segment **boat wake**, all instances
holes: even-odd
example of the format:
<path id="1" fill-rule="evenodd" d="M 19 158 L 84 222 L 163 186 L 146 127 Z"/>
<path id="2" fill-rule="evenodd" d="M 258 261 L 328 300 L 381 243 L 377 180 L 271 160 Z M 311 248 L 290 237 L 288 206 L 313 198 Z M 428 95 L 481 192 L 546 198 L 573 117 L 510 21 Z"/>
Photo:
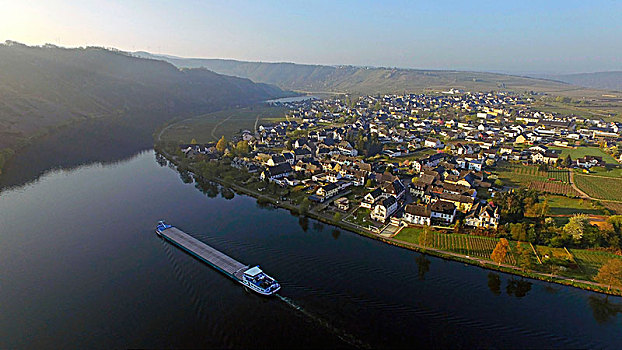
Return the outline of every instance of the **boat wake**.
<path id="1" fill-rule="evenodd" d="M 323 327 L 343 341 L 354 347 L 366 349 L 370 349 L 372 348 L 369 344 L 365 343 L 359 339 L 343 330 L 333 326 L 327 321 L 311 313 L 296 303 L 292 300 L 277 293 L 276 296 L 288 305 L 294 309 L 300 312 L 307 317 L 316 323 Z"/>

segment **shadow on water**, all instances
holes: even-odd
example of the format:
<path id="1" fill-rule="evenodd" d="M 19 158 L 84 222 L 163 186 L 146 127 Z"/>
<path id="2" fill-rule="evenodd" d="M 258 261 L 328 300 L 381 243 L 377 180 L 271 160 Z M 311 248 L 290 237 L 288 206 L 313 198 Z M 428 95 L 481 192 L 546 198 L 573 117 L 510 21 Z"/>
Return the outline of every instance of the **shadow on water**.
<path id="1" fill-rule="evenodd" d="M 609 301 L 609 297 L 607 296 L 589 295 L 588 303 L 592 310 L 594 318 L 598 324 L 602 324 L 611 323 L 618 314 L 622 314 L 622 304 L 613 303 Z"/>
<path id="2" fill-rule="evenodd" d="M 488 287 L 491 292 L 495 295 L 497 296 L 501 295 L 501 280 L 499 275 L 495 273 L 490 272 L 487 277 L 488 277 Z"/>
<path id="3" fill-rule="evenodd" d="M 532 287 L 532 283 L 522 278 L 517 278 L 511 277 L 508 281 L 506 288 L 506 293 L 511 296 L 516 296 L 514 297 L 520 298 L 524 297 L 528 294 Z"/>
<path id="4" fill-rule="evenodd" d="M 307 232 L 309 228 L 309 221 L 308 217 L 304 216 L 300 216 L 298 220 L 299 225 L 304 232 Z"/>
<path id="5" fill-rule="evenodd" d="M 92 163 L 112 164 L 129 159 L 138 153 L 153 148 L 153 138 L 152 133 L 155 127 L 154 123 L 147 123 L 142 125 L 130 124 L 117 120 L 91 120 L 79 123 L 75 125 L 62 128 L 50 134 L 35 140 L 32 144 L 20 149 L 8 165 L 0 179 L 0 188 L 19 186 L 35 181 L 48 171 L 56 169 L 70 170 L 80 166 Z"/>
<path id="6" fill-rule="evenodd" d="M 421 281 L 425 279 L 425 275 L 428 271 L 429 273 L 431 261 L 423 254 L 419 254 L 415 260 L 417 264 L 418 270 L 418 277 Z"/>
<path id="7" fill-rule="evenodd" d="M 519 278 L 512 276 L 507 280 L 506 291 L 507 296 L 513 296 L 517 298 L 522 298 L 526 296 L 531 290 L 533 283 L 523 278 Z M 502 281 L 500 275 L 491 271 L 487 276 L 487 281 L 488 289 L 496 296 L 501 295 Z"/>

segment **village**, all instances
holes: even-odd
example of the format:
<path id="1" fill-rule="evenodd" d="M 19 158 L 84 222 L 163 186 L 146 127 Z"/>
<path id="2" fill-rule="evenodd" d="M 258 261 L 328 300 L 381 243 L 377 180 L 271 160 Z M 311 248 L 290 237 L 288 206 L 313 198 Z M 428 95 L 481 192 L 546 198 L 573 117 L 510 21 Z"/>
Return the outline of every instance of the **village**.
<path id="1" fill-rule="evenodd" d="M 622 160 L 617 149 L 622 123 L 545 113 L 532 108 L 533 98 L 504 92 L 473 93 L 452 89 L 437 95 L 391 95 L 350 98 L 317 99 L 287 103 L 287 120 L 269 125 L 259 125 L 256 131 L 244 130 L 232 140 L 231 146 L 241 145 L 245 152 L 232 152 L 228 147 L 219 153 L 215 144 L 186 144 L 178 146 L 187 158 L 201 157 L 217 161 L 225 153 L 231 160 L 230 165 L 256 175 L 263 181 L 306 193 L 302 200 L 334 213 L 336 217 L 364 229 L 390 237 L 406 226 L 432 226 L 443 229 L 496 229 L 500 223 L 500 208 L 491 201 L 498 193 L 513 190 L 494 175 L 497 165 L 512 163 L 537 165 L 541 167 L 589 168 L 607 165 L 602 156 L 586 155 L 579 158 L 562 157 L 562 149 L 591 146 L 600 147 Z M 295 200 L 281 197 L 281 201 Z"/>

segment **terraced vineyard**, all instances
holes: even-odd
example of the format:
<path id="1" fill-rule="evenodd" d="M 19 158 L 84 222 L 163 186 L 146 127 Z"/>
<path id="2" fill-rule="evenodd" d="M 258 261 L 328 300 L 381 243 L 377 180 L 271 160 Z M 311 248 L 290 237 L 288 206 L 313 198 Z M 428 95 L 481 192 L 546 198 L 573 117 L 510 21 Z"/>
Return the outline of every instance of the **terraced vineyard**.
<path id="1" fill-rule="evenodd" d="M 552 254 L 551 258 L 560 259 L 569 259 L 579 267 L 565 268 L 556 273 L 571 278 L 593 280 L 602 266 L 612 258 L 622 259 L 622 257 L 606 252 L 575 249 L 567 251 L 563 248 L 556 248 L 541 246 L 535 246 L 540 258 L 544 259 L 546 254 Z M 499 240 L 494 238 L 461 234 L 430 232 L 433 238 L 432 248 L 490 261 L 490 257 Z M 399 240 L 419 244 L 419 235 L 423 233 L 423 228 L 417 227 L 408 227 L 395 237 Z M 544 265 L 540 265 L 529 243 L 522 242 L 522 247 L 528 251 L 532 260 L 533 268 L 538 271 L 549 273 L 549 268 Z M 520 242 L 510 241 L 510 248 L 504 263 L 517 266 L 517 246 Z"/>
<path id="2" fill-rule="evenodd" d="M 560 181 L 560 182 L 569 184 L 570 182 L 570 175 L 568 170 L 558 169 L 551 169 L 545 174 L 547 174 L 549 181 Z"/>
<path id="3" fill-rule="evenodd" d="M 570 184 L 570 175 L 568 170 L 564 169 L 550 169 L 547 171 L 540 171 L 537 166 L 512 163 L 507 163 L 499 167 L 499 177 L 509 183 L 512 183 L 516 185 L 528 185 L 532 182 L 538 182 L 560 184 Z M 554 193 L 562 193 L 560 192 L 551 192 Z"/>
<path id="4" fill-rule="evenodd" d="M 618 178 L 612 178 L 598 177 L 586 175 L 576 174 L 574 178 L 576 186 L 590 196 L 599 199 L 618 201 L 622 201 L 622 179 Z"/>
<path id="5" fill-rule="evenodd" d="M 584 274 L 588 275 L 592 279 L 597 275 L 599 268 L 613 258 L 622 259 L 622 257 L 617 256 L 606 252 L 595 251 L 581 250 L 577 250 L 574 249 L 570 250 L 579 266 Z"/>
<path id="6" fill-rule="evenodd" d="M 528 188 L 540 191 L 546 193 L 556 194 L 568 196 L 573 197 L 581 195 L 568 183 L 557 182 L 543 181 L 532 181 L 528 183 Z"/>
<path id="7" fill-rule="evenodd" d="M 491 255 L 499 240 L 495 238 L 476 236 L 461 234 L 454 234 L 431 232 L 434 238 L 433 244 L 433 248 L 449 251 L 482 259 L 489 260 Z M 511 251 L 506 258 L 505 263 L 512 264 L 517 263 L 514 256 Z M 399 234 L 396 238 L 402 239 Z M 418 243 L 418 241 L 413 243 Z"/>

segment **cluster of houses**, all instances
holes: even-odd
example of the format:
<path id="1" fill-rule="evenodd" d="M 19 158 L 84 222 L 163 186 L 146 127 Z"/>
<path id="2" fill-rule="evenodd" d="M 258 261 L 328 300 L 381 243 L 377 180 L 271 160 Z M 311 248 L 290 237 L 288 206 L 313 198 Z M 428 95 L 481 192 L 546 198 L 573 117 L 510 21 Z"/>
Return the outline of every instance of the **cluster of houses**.
<path id="1" fill-rule="evenodd" d="M 590 120 L 573 116 L 560 116 L 531 110 L 531 98 L 503 92 L 473 93 L 451 90 L 438 96 L 408 94 L 402 95 L 367 96 L 356 99 L 309 100 L 289 104 L 288 120 L 268 125 L 261 125 L 253 132 L 244 129 L 236 139 L 248 141 L 252 151 L 252 158 L 235 158 L 231 164 L 235 167 L 258 173 L 260 178 L 284 186 L 303 186 L 310 194 L 309 199 L 319 203 L 333 203 L 344 211 L 351 208 L 350 203 L 342 197 L 354 188 L 366 189 L 359 206 L 370 210 L 370 219 L 380 222 L 399 222 L 417 225 L 450 225 L 460 218 L 465 226 L 495 228 L 499 225 L 499 209 L 486 200 L 497 190 L 485 174 L 501 160 L 534 163 L 557 164 L 561 158 L 560 147 L 570 147 L 582 142 L 602 142 L 614 144 L 620 141 L 621 123 Z M 215 155 L 214 144 L 204 145 L 180 145 L 181 150 L 189 157 L 199 154 Z M 604 164 L 602 157 L 586 156 L 572 161 L 574 166 L 587 168 Z M 381 147 L 373 161 L 364 162 L 370 157 L 363 140 L 374 139 Z"/>

